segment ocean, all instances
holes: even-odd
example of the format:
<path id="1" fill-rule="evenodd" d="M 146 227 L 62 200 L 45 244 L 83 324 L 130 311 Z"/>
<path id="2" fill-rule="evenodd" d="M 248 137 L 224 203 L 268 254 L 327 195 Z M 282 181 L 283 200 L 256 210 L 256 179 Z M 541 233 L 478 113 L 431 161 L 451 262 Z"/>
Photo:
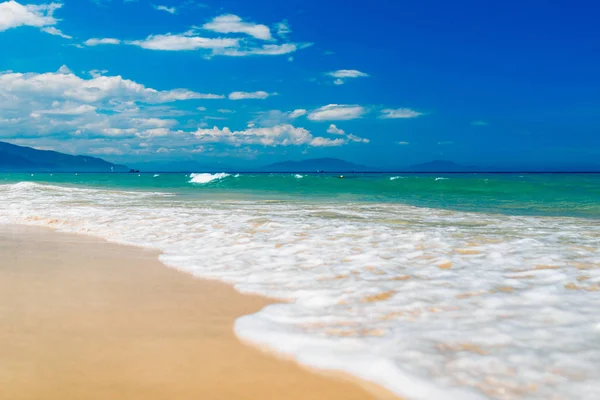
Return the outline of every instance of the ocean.
<path id="1" fill-rule="evenodd" d="M 236 320 L 234 330 L 241 339 L 293 357 L 303 364 L 317 368 L 340 370 L 375 383 L 410 399 L 600 399 L 600 174 L 346 174 L 342 180 L 338 174 L 110 174 L 36 173 L 32 174 L 0 174 L 0 223 L 24 223 L 97 236 L 116 242 L 159 249 L 163 263 L 198 277 L 227 281 L 242 292 L 257 293 L 285 301 Z"/>

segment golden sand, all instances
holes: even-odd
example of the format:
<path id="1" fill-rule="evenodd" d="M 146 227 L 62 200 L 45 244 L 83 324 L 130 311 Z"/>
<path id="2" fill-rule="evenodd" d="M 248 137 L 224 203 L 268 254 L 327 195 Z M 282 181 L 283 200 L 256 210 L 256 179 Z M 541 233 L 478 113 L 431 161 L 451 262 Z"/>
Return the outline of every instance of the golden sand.
<path id="1" fill-rule="evenodd" d="M 388 393 L 367 391 L 357 383 L 337 376 L 322 375 L 240 343 L 234 335 L 232 326 L 237 317 L 255 312 L 272 302 L 262 297 L 242 295 L 229 286 L 221 283 L 196 279 L 166 267 L 157 261 L 157 252 L 111 244 L 84 236 L 62 234 L 39 228 L 0 226 L 0 399 L 21 400 L 110 400 L 314 399 L 340 400 L 390 398 Z"/>

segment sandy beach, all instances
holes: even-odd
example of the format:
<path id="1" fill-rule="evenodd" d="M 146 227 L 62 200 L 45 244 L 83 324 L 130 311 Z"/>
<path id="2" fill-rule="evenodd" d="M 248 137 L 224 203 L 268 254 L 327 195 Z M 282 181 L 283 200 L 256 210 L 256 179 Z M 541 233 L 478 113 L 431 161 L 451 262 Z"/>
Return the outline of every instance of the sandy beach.
<path id="1" fill-rule="evenodd" d="M 267 298 L 239 294 L 230 286 L 216 282 L 200 280 L 166 267 L 157 260 L 158 252 L 113 244 L 86 236 L 57 233 L 47 229 L 0 224 L 0 398 L 13 400 L 172 399 L 375 399 L 389 396 L 369 393 L 357 383 L 312 372 L 290 361 L 282 360 L 243 344 L 235 337 L 232 327 L 237 317 L 255 312 L 271 302 Z"/>

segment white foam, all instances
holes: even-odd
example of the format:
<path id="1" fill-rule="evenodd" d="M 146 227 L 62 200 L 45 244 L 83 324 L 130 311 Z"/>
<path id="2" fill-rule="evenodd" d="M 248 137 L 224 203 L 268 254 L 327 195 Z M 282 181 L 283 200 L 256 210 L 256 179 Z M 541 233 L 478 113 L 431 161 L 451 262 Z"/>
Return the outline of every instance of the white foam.
<path id="1" fill-rule="evenodd" d="M 436 180 L 434 181 L 447 180 L 450 178 L 441 177 L 438 177 L 434 179 Z"/>
<path id="2" fill-rule="evenodd" d="M 493 398 L 498 399 L 600 398 L 600 316 L 600 226 L 597 221 L 573 218 L 523 217 L 467 213 L 410 207 L 396 204 L 327 203 L 187 200 L 187 196 L 60 187 L 30 183 L 0 185 L 0 222 L 50 226 L 65 231 L 97 235 L 112 241 L 155 248 L 164 252 L 160 259 L 168 265 L 205 278 L 219 279 L 232 283 L 238 290 L 292 300 L 239 319 L 234 326 L 238 337 L 294 356 L 299 362 L 319 368 L 339 369 L 379 384 L 406 398 L 425 399 Z"/>
<path id="3" fill-rule="evenodd" d="M 191 177 L 190 183 L 202 184 L 206 184 L 216 180 L 220 180 L 230 176 L 229 174 L 225 173 L 217 173 L 213 174 L 207 173 L 194 173 L 190 175 L 190 179 Z"/>
<path id="4" fill-rule="evenodd" d="M 304 178 L 304 176 L 299 174 L 295 174 L 294 176 L 296 179 L 300 179 Z"/>
<path id="5" fill-rule="evenodd" d="M 153 178 L 154 177 L 155 178 L 160 177 L 160 174 L 154 174 Z"/>

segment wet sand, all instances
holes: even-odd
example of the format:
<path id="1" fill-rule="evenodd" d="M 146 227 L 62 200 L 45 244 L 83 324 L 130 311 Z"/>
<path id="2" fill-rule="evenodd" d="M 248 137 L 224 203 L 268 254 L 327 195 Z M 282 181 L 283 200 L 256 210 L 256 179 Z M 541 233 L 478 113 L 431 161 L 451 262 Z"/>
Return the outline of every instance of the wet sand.
<path id="1" fill-rule="evenodd" d="M 21 400 L 103 400 L 310 399 L 347 400 L 391 398 L 388 393 L 367 391 L 356 382 L 319 374 L 241 343 L 233 333 L 233 322 L 239 316 L 254 313 L 273 301 L 259 296 L 242 295 L 226 284 L 198 279 L 166 267 L 158 261 L 158 252 L 113 244 L 86 236 L 57 233 L 48 229 L 0 224 L 0 399 Z"/>

